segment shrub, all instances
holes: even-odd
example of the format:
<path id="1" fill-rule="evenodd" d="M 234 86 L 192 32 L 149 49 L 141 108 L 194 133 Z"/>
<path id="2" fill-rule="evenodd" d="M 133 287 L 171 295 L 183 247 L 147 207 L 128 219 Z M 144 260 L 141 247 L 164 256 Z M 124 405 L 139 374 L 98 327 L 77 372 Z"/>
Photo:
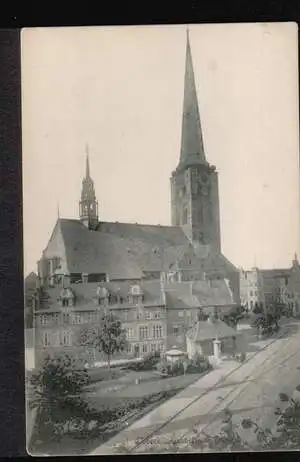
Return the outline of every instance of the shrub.
<path id="1" fill-rule="evenodd" d="M 128 369 L 136 371 L 143 371 L 152 370 L 155 366 L 160 360 L 160 352 L 157 351 L 146 354 L 144 357 L 141 361 L 134 363 L 128 365 Z"/>

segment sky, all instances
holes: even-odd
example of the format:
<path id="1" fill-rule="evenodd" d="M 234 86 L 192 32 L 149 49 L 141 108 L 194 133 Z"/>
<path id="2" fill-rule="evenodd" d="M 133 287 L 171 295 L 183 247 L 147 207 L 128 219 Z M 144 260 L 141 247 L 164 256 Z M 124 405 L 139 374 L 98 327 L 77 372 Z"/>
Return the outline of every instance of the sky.
<path id="1" fill-rule="evenodd" d="M 86 144 L 89 148 L 90 168 L 99 204 L 99 218 L 103 221 L 120 221 L 170 225 L 170 176 L 179 161 L 180 148 L 186 39 L 186 25 L 167 26 L 31 28 L 22 30 L 22 123 L 24 258 L 24 274 L 36 269 L 36 264 L 48 242 L 59 212 L 61 218 L 78 218 L 78 205 L 84 173 Z M 222 251 L 235 265 L 247 268 L 256 265 L 265 268 L 290 266 L 295 251 L 300 253 L 298 60 L 297 25 L 292 23 L 189 25 L 190 39 L 206 157 L 208 161 L 216 166 L 219 176 Z"/>

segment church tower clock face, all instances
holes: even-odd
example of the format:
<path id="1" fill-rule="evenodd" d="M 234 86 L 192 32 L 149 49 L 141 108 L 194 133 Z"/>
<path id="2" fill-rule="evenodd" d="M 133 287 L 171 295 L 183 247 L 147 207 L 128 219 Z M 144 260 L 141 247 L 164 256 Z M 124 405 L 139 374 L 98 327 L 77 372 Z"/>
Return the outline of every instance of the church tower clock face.
<path id="1" fill-rule="evenodd" d="M 201 186 L 202 185 L 208 185 L 209 179 L 207 173 L 203 173 L 205 172 L 201 173 L 199 180 L 200 179 Z"/>

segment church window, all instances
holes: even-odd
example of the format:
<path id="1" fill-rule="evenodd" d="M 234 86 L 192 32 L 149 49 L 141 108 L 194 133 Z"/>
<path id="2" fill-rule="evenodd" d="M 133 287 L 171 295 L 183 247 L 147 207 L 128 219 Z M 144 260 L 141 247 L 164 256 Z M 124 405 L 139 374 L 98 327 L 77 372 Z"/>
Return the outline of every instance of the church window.
<path id="1" fill-rule="evenodd" d="M 155 352 L 156 350 L 156 345 L 155 344 L 151 344 L 151 348 L 150 346 L 151 350 L 151 352 Z"/>
<path id="2" fill-rule="evenodd" d="M 164 344 L 162 343 L 159 344 L 159 349 L 160 351 L 164 351 Z"/>
<path id="3" fill-rule="evenodd" d="M 161 316 L 161 312 L 160 311 L 156 311 L 155 313 L 154 311 L 154 319 L 159 319 Z"/>
<path id="4" fill-rule="evenodd" d="M 145 314 L 145 319 L 150 320 L 151 318 L 151 312 L 150 311 L 146 311 Z"/>
<path id="5" fill-rule="evenodd" d="M 187 208 L 184 208 L 183 213 L 182 223 L 183 225 L 187 224 L 187 217 L 188 213 L 187 212 Z"/>
<path id="6" fill-rule="evenodd" d="M 183 311 L 179 311 L 178 313 L 178 317 L 183 317 L 184 315 Z"/>

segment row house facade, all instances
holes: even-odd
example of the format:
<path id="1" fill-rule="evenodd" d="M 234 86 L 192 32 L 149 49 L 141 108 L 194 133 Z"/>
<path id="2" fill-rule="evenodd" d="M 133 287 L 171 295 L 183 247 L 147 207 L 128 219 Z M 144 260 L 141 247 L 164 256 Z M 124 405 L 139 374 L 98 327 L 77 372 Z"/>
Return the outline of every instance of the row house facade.
<path id="1" fill-rule="evenodd" d="M 103 314 L 109 311 L 120 320 L 126 333 L 127 343 L 127 351 L 120 356 L 138 357 L 154 351 L 164 351 L 166 347 L 166 307 L 160 293 L 156 290 L 157 296 L 153 297 L 149 292 L 144 292 L 138 284 L 131 285 L 127 284 L 117 291 L 111 284 L 100 285 L 91 283 L 89 284 L 70 284 L 66 287 L 58 288 L 48 288 L 46 292 L 48 296 L 47 301 L 35 307 L 35 342 L 37 362 L 47 354 L 53 354 L 61 351 L 79 357 L 89 357 L 97 361 L 106 360 L 102 354 L 84 344 L 83 339 L 85 334 L 91 329 L 100 324 Z M 45 288 L 39 291 L 45 293 Z"/>
<path id="2" fill-rule="evenodd" d="M 65 277 L 61 283 L 55 287 L 39 288 L 35 300 L 34 318 L 36 361 L 37 365 L 46 354 L 66 353 L 88 361 L 106 361 L 105 356 L 92 347 L 85 344 L 84 339 L 88 332 L 100 325 L 103 314 L 109 312 L 119 319 L 126 334 L 127 344 L 127 350 L 114 357 L 114 359 L 140 357 L 152 352 L 158 351 L 162 353 L 175 344 L 185 349 L 185 333 L 196 322 L 200 307 L 209 314 L 218 309 L 222 311 L 230 310 L 235 304 L 224 281 L 215 281 L 215 285 L 209 281 L 186 282 L 162 284 L 160 280 L 150 281 L 95 283 L 72 284 L 69 277 Z"/>

